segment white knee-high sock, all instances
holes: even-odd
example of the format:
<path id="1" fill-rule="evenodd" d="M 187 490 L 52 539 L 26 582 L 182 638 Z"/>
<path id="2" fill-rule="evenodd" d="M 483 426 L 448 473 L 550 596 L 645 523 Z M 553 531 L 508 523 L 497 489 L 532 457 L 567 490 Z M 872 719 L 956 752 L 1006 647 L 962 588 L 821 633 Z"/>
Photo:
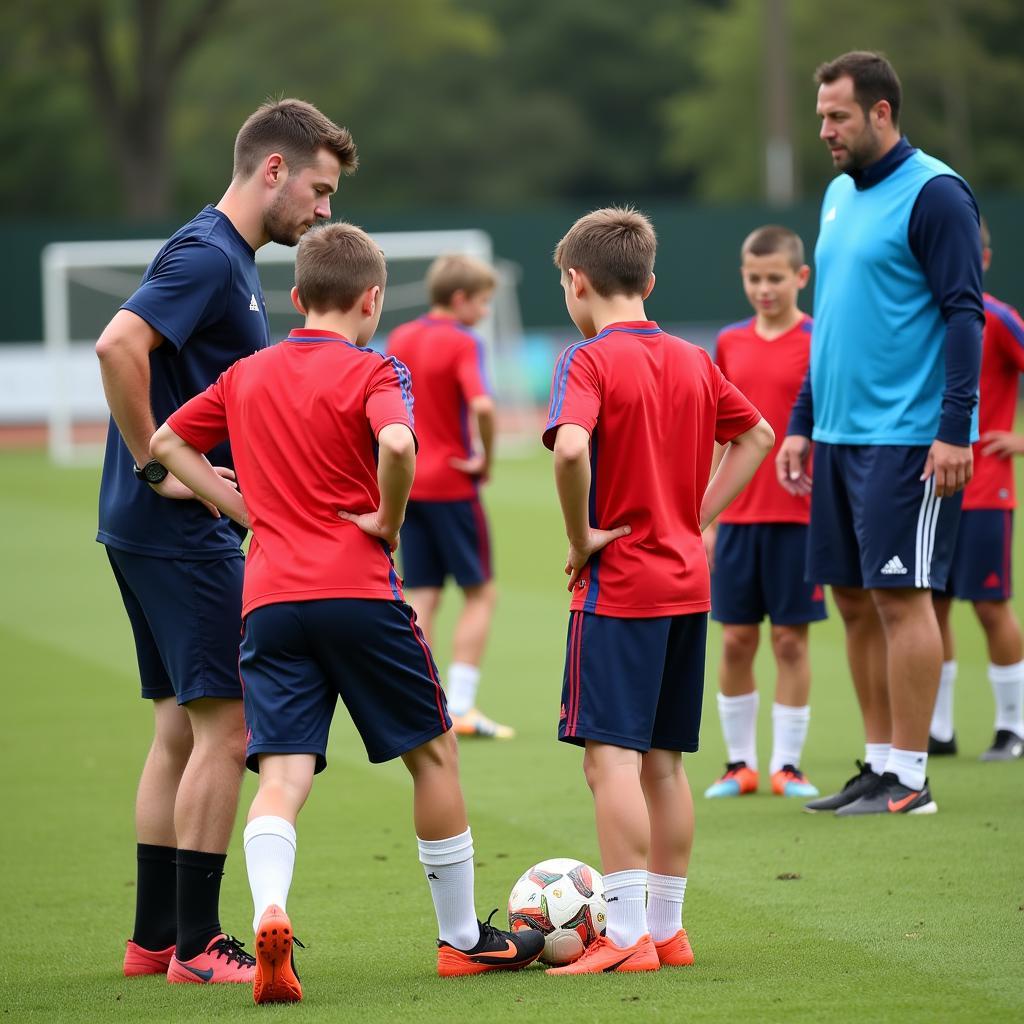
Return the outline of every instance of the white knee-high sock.
<path id="1" fill-rule="evenodd" d="M 810 706 L 794 707 L 773 703 L 772 711 L 773 729 L 773 746 L 769 772 L 773 774 L 787 764 L 799 768 L 802 752 L 806 739 L 810 717 Z"/>
<path id="2" fill-rule="evenodd" d="M 988 675 L 995 699 L 996 707 L 995 730 L 1009 730 L 1024 738 L 1024 661 L 1009 666 L 988 665 Z"/>
<path id="3" fill-rule="evenodd" d="M 449 711 L 452 715 L 464 715 L 474 708 L 480 679 L 480 670 L 475 666 L 465 663 L 454 662 L 450 665 L 446 679 L 446 694 Z"/>
<path id="4" fill-rule="evenodd" d="M 248 876 L 254 904 L 253 930 L 257 931 L 260 919 L 268 906 L 275 904 L 285 909 L 293 874 L 296 851 L 296 831 L 291 823 L 277 816 L 260 816 L 248 823 L 242 836 Z"/>
<path id="5" fill-rule="evenodd" d="M 939 740 L 948 742 L 953 738 L 954 730 L 954 692 L 958 663 L 954 660 L 943 662 L 941 670 L 940 681 L 930 727 L 930 735 Z"/>
<path id="6" fill-rule="evenodd" d="M 661 942 L 675 935 L 681 928 L 682 911 L 687 881 L 686 877 L 661 875 L 648 871 L 647 887 L 648 891 L 647 910 L 647 921 L 652 939 L 656 942 Z"/>
<path id="7" fill-rule="evenodd" d="M 467 828 L 464 833 L 450 838 L 434 841 L 418 839 L 419 859 L 424 868 L 437 918 L 439 939 L 461 950 L 470 950 L 480 941 L 480 927 L 475 913 L 474 892 L 474 851 L 471 830 Z"/>
<path id="8" fill-rule="evenodd" d="M 645 905 L 648 873 L 645 869 L 615 871 L 603 876 L 605 898 L 607 903 L 607 916 L 606 937 L 617 946 L 626 947 L 634 944 L 648 932 L 646 909 Z"/>
<path id="9" fill-rule="evenodd" d="M 750 769 L 756 771 L 758 767 L 756 747 L 756 729 L 759 704 L 759 694 L 755 691 L 749 694 L 731 697 L 719 693 L 717 698 L 719 712 L 729 763 L 744 761 Z"/>

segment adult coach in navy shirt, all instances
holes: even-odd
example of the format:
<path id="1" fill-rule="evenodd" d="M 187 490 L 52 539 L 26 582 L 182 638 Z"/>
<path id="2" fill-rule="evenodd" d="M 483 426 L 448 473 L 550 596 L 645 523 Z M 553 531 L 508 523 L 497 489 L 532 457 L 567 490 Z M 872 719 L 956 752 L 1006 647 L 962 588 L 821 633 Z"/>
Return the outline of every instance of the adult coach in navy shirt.
<path id="1" fill-rule="evenodd" d="M 945 587 L 958 524 L 962 492 L 972 473 L 971 440 L 977 437 L 976 405 L 984 315 L 978 209 L 968 185 L 952 168 L 912 147 L 899 130 L 901 87 L 893 67 L 880 54 L 853 51 L 817 68 L 819 130 L 840 173 L 825 191 L 816 253 L 815 319 L 809 372 L 776 462 L 780 484 L 796 493 L 812 489 L 804 467 L 814 439 L 814 473 L 808 551 L 808 578 L 830 584 L 846 629 L 848 658 L 866 729 L 866 761 L 841 792 L 806 804 L 808 810 L 850 815 L 877 813 L 931 813 L 937 809 L 926 779 L 928 732 L 940 675 L 942 648 L 930 590 Z"/>
<path id="2" fill-rule="evenodd" d="M 254 252 L 269 241 L 295 246 L 305 231 L 330 214 L 330 200 L 342 173 L 356 169 L 356 150 L 350 134 L 308 103 L 290 99 L 265 104 L 247 119 L 235 139 L 233 179 L 219 204 L 207 207 L 174 234 L 155 257 L 138 288 L 114 316 L 95 345 L 111 416 L 100 492 L 98 540 L 104 544 L 132 626 L 144 698 L 153 701 L 155 732 L 139 785 L 136 807 L 138 878 L 135 929 L 124 960 L 125 975 L 167 972 L 169 981 L 251 981 L 254 960 L 221 930 L 218 910 L 220 882 L 244 769 L 245 729 L 237 667 L 243 568 L 240 532 L 149 457 L 149 441 L 157 426 L 182 404 L 205 389 L 233 362 L 270 344 L 266 312 Z M 210 454 L 220 475 L 234 479 L 227 445 Z"/>

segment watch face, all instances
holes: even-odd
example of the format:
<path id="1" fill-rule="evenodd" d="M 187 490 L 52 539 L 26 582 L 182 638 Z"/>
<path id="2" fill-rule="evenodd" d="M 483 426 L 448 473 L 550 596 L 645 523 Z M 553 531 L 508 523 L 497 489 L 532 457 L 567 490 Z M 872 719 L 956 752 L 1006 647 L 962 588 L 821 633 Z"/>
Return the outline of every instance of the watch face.
<path id="1" fill-rule="evenodd" d="M 143 466 L 143 473 L 147 482 L 151 484 L 157 484 L 163 481 L 168 474 L 167 469 L 158 462 L 152 461 Z"/>

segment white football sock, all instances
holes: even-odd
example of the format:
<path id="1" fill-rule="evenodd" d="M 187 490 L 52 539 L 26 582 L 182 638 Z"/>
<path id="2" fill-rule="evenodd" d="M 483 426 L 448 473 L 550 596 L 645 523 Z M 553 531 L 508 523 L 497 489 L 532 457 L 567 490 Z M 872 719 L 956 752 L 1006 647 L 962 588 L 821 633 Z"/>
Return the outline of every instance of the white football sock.
<path id="1" fill-rule="evenodd" d="M 621 948 L 633 945 L 644 935 L 648 933 L 648 927 L 645 902 L 648 872 L 644 869 L 617 871 L 603 876 L 605 898 L 607 905 L 607 917 L 606 936 L 612 943 Z"/>
<path id="2" fill-rule="evenodd" d="M 660 875 L 652 872 L 648 872 L 647 881 L 648 896 L 646 909 L 648 926 L 652 939 L 656 942 L 661 942 L 673 936 L 680 930 L 684 897 L 687 881 L 686 877 Z"/>
<path id="3" fill-rule="evenodd" d="M 865 755 L 864 762 L 874 773 L 879 775 L 886 770 L 886 764 L 891 749 L 891 745 L 887 743 L 866 743 L 865 748 Z"/>
<path id="4" fill-rule="evenodd" d="M 474 852 L 471 831 L 468 827 L 464 833 L 445 839 L 433 841 L 418 839 L 419 858 L 427 878 L 437 918 L 439 938 L 460 950 L 470 950 L 480 941 L 480 929 L 475 911 L 474 892 Z"/>
<path id="5" fill-rule="evenodd" d="M 885 765 L 885 771 L 896 774 L 903 785 L 913 790 L 921 790 L 925 782 L 928 755 L 926 751 L 907 751 L 892 747 Z"/>
<path id="6" fill-rule="evenodd" d="M 244 852 L 254 907 L 253 931 L 257 930 L 260 919 L 268 906 L 275 904 L 285 909 L 293 874 L 296 851 L 296 832 L 294 826 L 285 819 L 275 816 L 259 816 L 246 825 L 243 835 Z"/>
<path id="7" fill-rule="evenodd" d="M 719 714 L 729 763 L 744 761 L 750 769 L 756 771 L 758 767 L 756 747 L 756 731 L 759 702 L 759 694 L 755 691 L 751 693 L 733 697 L 719 693 L 717 697 Z"/>
<path id="8" fill-rule="evenodd" d="M 773 732 L 773 747 L 769 770 L 772 775 L 787 764 L 799 768 L 802 752 L 806 739 L 810 716 L 810 706 L 794 707 L 773 703 L 772 710 Z"/>
<path id="9" fill-rule="evenodd" d="M 954 689 L 957 673 L 957 662 L 953 660 L 943 662 L 941 670 L 939 686 L 929 731 L 931 736 L 939 740 L 947 742 L 952 740 L 954 732 Z"/>
<path id="10" fill-rule="evenodd" d="M 465 663 L 454 662 L 450 665 L 447 676 L 446 695 L 450 714 L 459 716 L 464 715 L 474 708 L 480 679 L 480 670 L 475 666 Z"/>
<path id="11" fill-rule="evenodd" d="M 995 730 L 1005 729 L 1024 737 L 1024 661 L 1009 666 L 988 665 L 988 676 L 992 687 L 996 705 Z"/>

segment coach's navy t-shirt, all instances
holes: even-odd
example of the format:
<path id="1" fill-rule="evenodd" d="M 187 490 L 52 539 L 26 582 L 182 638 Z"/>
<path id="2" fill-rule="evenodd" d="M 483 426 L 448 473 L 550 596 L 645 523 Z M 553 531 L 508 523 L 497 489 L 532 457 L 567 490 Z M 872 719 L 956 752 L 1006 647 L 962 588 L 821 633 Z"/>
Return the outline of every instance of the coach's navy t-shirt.
<path id="1" fill-rule="evenodd" d="M 151 404 L 157 426 L 186 401 L 207 389 L 230 364 L 269 345 L 269 326 L 253 250 L 224 215 L 209 205 L 168 240 L 149 266 L 138 290 L 121 306 L 144 319 L 166 340 L 150 354 Z M 118 549 L 149 556 L 203 560 L 239 552 L 241 530 L 226 517 L 215 519 L 201 503 L 163 498 L 133 475 L 134 460 L 112 419 L 108 433 L 99 500 L 99 528 L 97 541 Z M 207 455 L 214 465 L 232 466 L 230 450 L 225 442 Z"/>

